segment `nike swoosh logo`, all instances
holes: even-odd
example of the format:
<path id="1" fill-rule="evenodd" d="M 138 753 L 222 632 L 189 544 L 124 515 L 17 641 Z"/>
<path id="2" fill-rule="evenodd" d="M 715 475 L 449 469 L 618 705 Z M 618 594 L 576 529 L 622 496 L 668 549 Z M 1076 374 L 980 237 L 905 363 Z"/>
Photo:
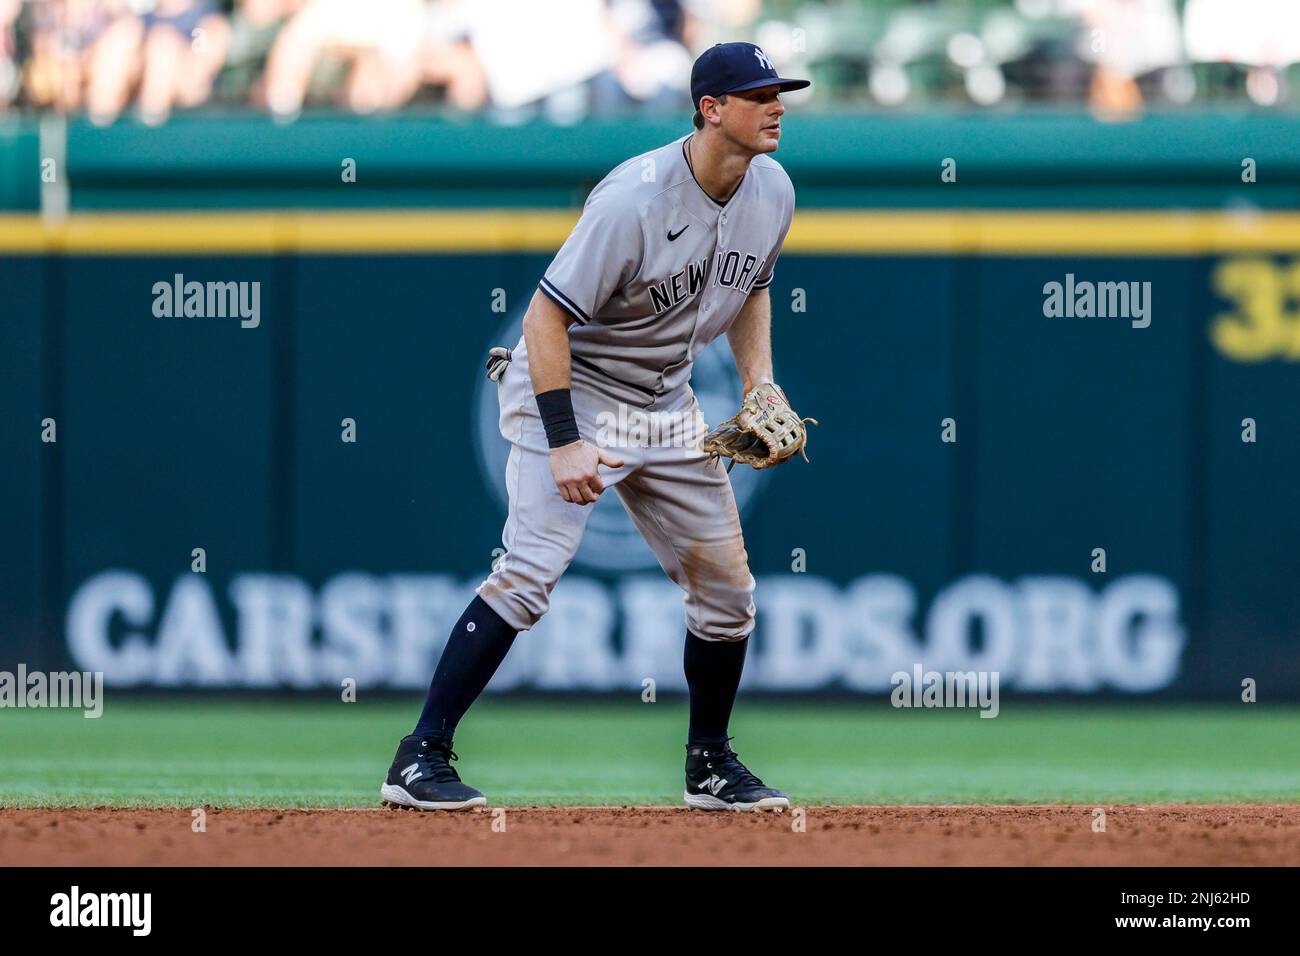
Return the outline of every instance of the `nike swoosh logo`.
<path id="1" fill-rule="evenodd" d="M 668 241 L 674 241 L 679 237 L 689 228 L 689 223 L 687 226 L 683 227 L 675 233 L 670 230 L 668 231 L 667 236 Z"/>

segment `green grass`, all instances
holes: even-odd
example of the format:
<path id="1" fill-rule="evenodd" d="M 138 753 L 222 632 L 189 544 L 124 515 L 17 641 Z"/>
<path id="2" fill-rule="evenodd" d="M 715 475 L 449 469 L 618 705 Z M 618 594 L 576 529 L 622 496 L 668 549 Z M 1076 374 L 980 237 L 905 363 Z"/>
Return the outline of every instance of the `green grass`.
<path id="1" fill-rule="evenodd" d="M 873 703 L 795 704 L 752 699 L 742 702 L 732 726 L 735 747 L 755 772 L 802 804 L 1013 803 L 1297 802 L 1300 798 L 1300 708 L 1080 706 L 1005 704 L 997 719 L 980 719 L 974 711 L 898 711 Z M 419 708 L 418 701 L 269 702 L 115 699 L 110 695 L 101 719 L 84 719 L 78 711 L 0 709 L 0 806 L 181 806 L 376 807 L 377 791 L 398 739 L 408 731 Z M 475 706 L 457 738 L 462 776 L 485 792 L 493 805 L 676 805 L 680 800 L 686 707 L 679 701 L 645 704 L 634 698 L 628 702 L 486 700 Z"/>

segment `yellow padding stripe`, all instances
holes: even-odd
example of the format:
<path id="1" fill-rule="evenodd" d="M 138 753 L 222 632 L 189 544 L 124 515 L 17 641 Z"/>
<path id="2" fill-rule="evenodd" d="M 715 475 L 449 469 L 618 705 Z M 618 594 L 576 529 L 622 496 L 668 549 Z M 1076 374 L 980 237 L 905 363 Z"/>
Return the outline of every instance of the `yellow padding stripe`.
<path id="1" fill-rule="evenodd" d="M 93 254 L 262 254 L 276 252 L 337 253 L 411 253 L 553 252 L 564 242 L 578 215 L 576 210 L 519 209 L 340 211 L 295 210 L 224 212 L 77 213 L 60 222 L 45 221 L 37 214 L 0 214 L 0 252 L 12 254 L 72 253 Z M 1139 211 L 799 210 L 784 250 L 804 254 L 860 254 L 1107 255 L 1143 256 L 1300 251 L 1300 214 L 1288 212 Z"/>

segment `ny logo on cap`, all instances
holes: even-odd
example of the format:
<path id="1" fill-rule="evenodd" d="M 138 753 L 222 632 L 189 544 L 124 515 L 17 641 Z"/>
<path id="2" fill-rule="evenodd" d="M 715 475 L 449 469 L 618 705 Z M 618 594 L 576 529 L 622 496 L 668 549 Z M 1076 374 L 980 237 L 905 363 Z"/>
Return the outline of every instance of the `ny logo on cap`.
<path id="1" fill-rule="evenodd" d="M 756 46 L 753 53 L 767 71 L 773 71 L 774 69 L 770 61 L 764 52 Z"/>

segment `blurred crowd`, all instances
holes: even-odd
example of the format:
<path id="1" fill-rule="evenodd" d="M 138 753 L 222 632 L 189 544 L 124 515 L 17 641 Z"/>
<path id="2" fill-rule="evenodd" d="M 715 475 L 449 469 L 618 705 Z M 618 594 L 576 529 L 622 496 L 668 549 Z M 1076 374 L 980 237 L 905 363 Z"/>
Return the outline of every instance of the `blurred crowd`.
<path id="1" fill-rule="evenodd" d="M 558 123 L 625 113 L 687 110 L 689 66 L 697 52 L 720 40 L 749 39 L 761 44 L 786 75 L 810 75 L 816 83 L 804 96 L 812 109 L 871 109 L 963 104 L 984 107 L 1041 102 L 1087 102 L 1096 113 L 1123 118 L 1147 105 L 1233 100 L 1269 107 L 1293 102 L 1300 56 L 1300 0 L 0 0 L 0 110 L 80 112 L 103 124 L 130 110 L 145 123 L 160 123 L 178 109 L 254 108 L 288 120 L 317 105 L 365 113 L 426 105 L 466 113 L 485 112 L 504 121 L 542 115 Z"/>

